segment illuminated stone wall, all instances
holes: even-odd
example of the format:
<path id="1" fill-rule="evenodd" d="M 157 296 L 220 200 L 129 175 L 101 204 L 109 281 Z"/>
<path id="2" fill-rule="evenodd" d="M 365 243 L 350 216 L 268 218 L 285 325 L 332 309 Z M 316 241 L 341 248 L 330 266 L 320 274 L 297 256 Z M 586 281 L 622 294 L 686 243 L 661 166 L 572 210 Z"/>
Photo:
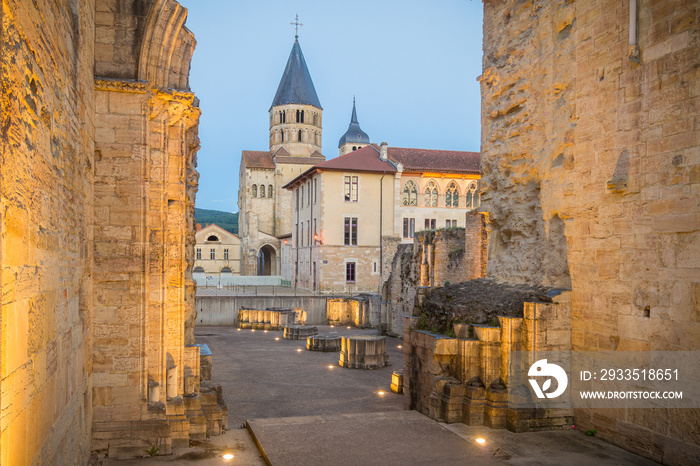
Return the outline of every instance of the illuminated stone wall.
<path id="1" fill-rule="evenodd" d="M 29 2 L 8 0 L 2 3 L 0 42 L 2 101 L 0 121 L 0 252 L 2 288 L 1 417 L 0 463 L 4 465 L 85 463 L 89 456 L 89 434 L 91 426 L 92 307 L 93 303 L 92 266 L 92 204 L 94 104 L 93 88 L 94 1 Z"/>
<path id="2" fill-rule="evenodd" d="M 572 288 L 572 345 L 579 350 L 697 350 L 700 337 L 700 248 L 699 218 L 700 164 L 698 133 L 700 90 L 698 3 L 692 0 L 639 0 L 637 17 L 640 64 L 628 59 L 629 1 L 596 0 L 568 1 L 484 1 L 484 50 L 482 82 L 482 208 L 490 213 L 492 234 L 488 262 L 489 275 L 503 280 Z M 699 461 L 700 430 L 683 426 L 696 425 L 698 411 L 682 410 L 655 413 L 649 410 L 576 411 L 576 423 L 587 429 L 597 429 L 598 436 L 668 464 Z"/>

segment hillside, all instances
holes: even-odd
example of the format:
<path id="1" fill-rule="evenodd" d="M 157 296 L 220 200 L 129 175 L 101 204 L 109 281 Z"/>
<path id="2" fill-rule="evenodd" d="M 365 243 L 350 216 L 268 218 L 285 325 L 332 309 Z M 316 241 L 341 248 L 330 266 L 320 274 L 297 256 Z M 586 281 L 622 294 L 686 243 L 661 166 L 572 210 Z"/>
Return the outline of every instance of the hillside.
<path id="1" fill-rule="evenodd" d="M 230 232 L 236 234 L 238 233 L 238 213 L 232 213 L 220 211 L 195 208 L 195 221 L 203 226 L 205 226 L 213 223 Z"/>

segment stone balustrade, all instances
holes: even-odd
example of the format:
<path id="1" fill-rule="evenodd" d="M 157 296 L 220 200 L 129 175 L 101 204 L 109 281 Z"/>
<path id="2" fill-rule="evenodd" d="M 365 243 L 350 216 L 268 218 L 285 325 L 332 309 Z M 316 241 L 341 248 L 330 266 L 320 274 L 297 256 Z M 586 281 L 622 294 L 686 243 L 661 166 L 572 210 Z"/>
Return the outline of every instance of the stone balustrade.
<path id="1" fill-rule="evenodd" d="M 298 324 L 303 324 L 306 320 L 306 312 L 299 308 L 290 309 L 280 308 L 270 308 L 263 310 L 241 308 L 238 312 L 237 323 L 239 328 L 246 329 L 279 330 L 286 326 Z"/>
<path id="2" fill-rule="evenodd" d="M 376 369 L 390 365 L 389 358 L 386 352 L 386 337 L 382 336 L 358 335 L 346 336 L 342 338 L 339 366 L 347 368 Z"/>

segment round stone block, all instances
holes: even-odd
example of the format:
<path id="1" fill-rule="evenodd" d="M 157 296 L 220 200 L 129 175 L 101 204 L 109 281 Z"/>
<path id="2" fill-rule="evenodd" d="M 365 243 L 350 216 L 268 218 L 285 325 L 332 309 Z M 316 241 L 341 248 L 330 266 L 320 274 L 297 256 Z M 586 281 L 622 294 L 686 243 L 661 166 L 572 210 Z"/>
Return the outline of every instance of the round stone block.
<path id="1" fill-rule="evenodd" d="M 283 327 L 283 338 L 286 339 L 295 340 L 306 339 L 310 336 L 316 335 L 318 332 L 317 327 L 313 326 L 303 325 L 290 325 Z"/>
<path id="2" fill-rule="evenodd" d="M 339 351 L 341 346 L 341 337 L 336 335 L 331 335 L 326 334 L 322 335 L 316 335 L 308 337 L 306 346 L 307 350 L 313 351 L 332 352 Z"/>
<path id="3" fill-rule="evenodd" d="M 390 365 L 389 358 L 386 352 L 386 337 L 382 336 L 360 335 L 342 336 L 339 366 L 347 368 L 376 369 Z"/>

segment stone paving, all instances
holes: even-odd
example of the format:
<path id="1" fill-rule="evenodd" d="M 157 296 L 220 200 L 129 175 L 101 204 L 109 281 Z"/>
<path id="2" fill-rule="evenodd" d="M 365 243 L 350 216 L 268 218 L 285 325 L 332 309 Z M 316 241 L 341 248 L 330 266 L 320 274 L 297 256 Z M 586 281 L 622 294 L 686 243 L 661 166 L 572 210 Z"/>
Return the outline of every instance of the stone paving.
<path id="1" fill-rule="evenodd" d="M 224 397 L 229 407 L 229 431 L 220 437 L 177 451 L 175 456 L 125 461 L 106 460 L 102 466 L 166 462 L 177 465 L 194 464 L 204 466 L 225 464 L 248 465 L 264 465 L 266 457 L 273 465 L 324 464 L 340 465 L 487 464 L 651 465 L 655 463 L 577 431 L 563 431 L 515 434 L 506 430 L 438 423 L 414 411 L 403 411 L 403 396 L 390 392 L 392 371 L 402 368 L 402 340 L 387 337 L 387 351 L 392 365 L 374 370 L 345 369 L 338 366 L 339 353 L 308 351 L 303 340 L 283 340 L 281 331 L 241 330 L 231 327 L 196 327 L 197 342 L 207 344 L 213 353 L 213 382 L 224 385 Z M 319 333 L 345 335 L 375 335 L 376 331 L 342 327 L 319 326 Z M 228 463 L 221 456 L 228 451 L 236 457 Z M 487 440 L 482 446 L 474 441 L 479 437 Z M 263 453 L 255 447 L 254 439 L 260 443 Z M 247 424 L 249 430 L 237 428 Z"/>

